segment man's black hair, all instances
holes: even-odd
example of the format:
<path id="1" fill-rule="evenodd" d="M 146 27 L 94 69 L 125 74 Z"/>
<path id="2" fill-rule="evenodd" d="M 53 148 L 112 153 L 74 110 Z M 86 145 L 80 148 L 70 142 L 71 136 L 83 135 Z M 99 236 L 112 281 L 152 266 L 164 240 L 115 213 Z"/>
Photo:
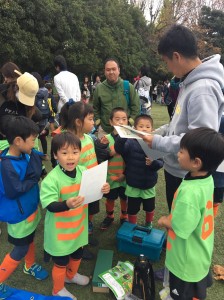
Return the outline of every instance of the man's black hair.
<path id="1" fill-rule="evenodd" d="M 134 123 L 134 125 L 135 129 L 138 124 L 140 120 L 146 120 L 150 121 L 150 122 L 153 128 L 153 120 L 151 116 L 150 115 L 142 114 L 140 115 L 139 115 L 135 118 Z"/>
<path id="2" fill-rule="evenodd" d="M 37 125 L 30 119 L 26 117 L 22 116 L 8 116 L 7 115 L 8 119 L 7 123 L 5 123 L 4 133 L 9 144 L 12 145 L 15 138 L 17 137 L 21 137 L 24 141 L 31 136 L 37 136 L 39 132 L 39 129 Z"/>
<path id="3" fill-rule="evenodd" d="M 65 59 L 64 56 L 60 55 L 59 55 L 55 57 L 54 61 L 54 65 L 55 67 L 59 67 L 60 71 L 64 71 L 67 70 L 67 64 Z"/>
<path id="4" fill-rule="evenodd" d="M 171 26 L 169 30 L 163 35 L 159 42 L 158 47 L 158 54 L 166 56 L 171 59 L 173 57 L 173 53 L 176 52 L 187 58 L 196 58 L 198 55 L 197 43 L 196 38 L 192 31 L 186 27 L 181 25 L 176 25 Z"/>
<path id="5" fill-rule="evenodd" d="M 118 68 L 120 68 L 119 63 L 117 59 L 113 57 L 110 57 L 106 59 L 104 63 L 104 67 L 105 66 L 107 62 L 112 61 L 113 61 L 117 64 Z"/>
<path id="6" fill-rule="evenodd" d="M 211 172 L 215 171 L 220 164 L 224 158 L 224 139 L 223 135 L 219 133 L 212 129 L 204 127 L 193 129 L 186 133 L 181 140 L 180 144 L 180 148 L 187 150 L 191 159 L 195 159 L 197 156 L 202 162 L 202 167 L 200 171 L 204 171 Z"/>
<path id="7" fill-rule="evenodd" d="M 115 113 L 119 111 L 121 111 L 125 113 L 128 119 L 128 115 L 127 112 L 124 108 L 120 107 L 115 107 L 117 108 L 113 108 L 110 114 L 110 115 L 109 119 L 112 120 L 114 116 Z"/>
<path id="8" fill-rule="evenodd" d="M 52 152 L 55 155 L 57 155 L 57 152 L 62 148 L 65 146 L 71 146 L 75 148 L 78 148 L 81 152 L 81 142 L 79 138 L 72 133 L 70 132 L 62 132 L 62 133 L 55 135 L 53 139 L 52 140 L 51 146 Z"/>

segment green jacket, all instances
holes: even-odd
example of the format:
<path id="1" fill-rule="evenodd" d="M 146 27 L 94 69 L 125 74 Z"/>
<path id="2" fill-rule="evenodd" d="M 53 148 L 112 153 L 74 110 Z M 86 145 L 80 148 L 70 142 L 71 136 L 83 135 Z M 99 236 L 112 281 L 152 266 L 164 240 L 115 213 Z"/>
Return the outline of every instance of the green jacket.
<path id="1" fill-rule="evenodd" d="M 97 125 L 100 123 L 104 131 L 111 133 L 114 127 L 110 126 L 109 120 L 110 114 L 113 108 L 120 107 L 124 108 L 128 113 L 128 117 L 133 121 L 136 116 L 140 114 L 140 102 L 139 97 L 132 84 L 129 84 L 130 88 L 130 99 L 129 108 L 124 93 L 124 86 L 123 81 L 120 77 L 115 85 L 110 85 L 107 80 L 103 81 L 102 83 L 98 84 L 95 91 L 93 95 L 93 105 L 95 118 Z"/>

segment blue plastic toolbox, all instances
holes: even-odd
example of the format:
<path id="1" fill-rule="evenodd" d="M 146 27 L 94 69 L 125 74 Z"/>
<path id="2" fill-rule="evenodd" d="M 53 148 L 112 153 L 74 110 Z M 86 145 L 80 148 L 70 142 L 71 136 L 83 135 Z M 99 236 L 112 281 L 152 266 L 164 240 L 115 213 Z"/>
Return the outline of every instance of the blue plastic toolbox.
<path id="1" fill-rule="evenodd" d="M 155 261 L 159 260 L 165 238 L 165 232 L 161 230 L 152 228 L 151 230 L 146 227 L 140 226 L 127 222 L 125 222 L 119 229 L 116 236 L 118 249 L 119 251 L 124 252 L 135 255 L 143 254 L 147 256 L 149 260 Z"/>

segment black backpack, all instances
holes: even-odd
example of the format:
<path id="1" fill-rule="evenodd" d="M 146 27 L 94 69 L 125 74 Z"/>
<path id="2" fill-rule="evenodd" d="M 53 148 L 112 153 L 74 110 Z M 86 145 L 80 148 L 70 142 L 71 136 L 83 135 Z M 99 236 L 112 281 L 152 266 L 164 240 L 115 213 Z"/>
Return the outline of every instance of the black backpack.
<path id="1" fill-rule="evenodd" d="M 42 119 L 46 119 L 50 117 L 50 110 L 48 102 L 48 98 L 44 97 L 36 97 L 35 106 L 36 104 L 36 106 L 40 111 L 42 115 Z"/>

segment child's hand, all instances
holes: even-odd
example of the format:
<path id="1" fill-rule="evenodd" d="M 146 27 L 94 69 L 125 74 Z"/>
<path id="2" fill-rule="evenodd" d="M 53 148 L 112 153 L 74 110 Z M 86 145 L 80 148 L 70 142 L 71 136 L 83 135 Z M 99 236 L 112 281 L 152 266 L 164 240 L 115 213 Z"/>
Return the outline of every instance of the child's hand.
<path id="1" fill-rule="evenodd" d="M 162 227 L 166 227 L 168 229 L 172 229 L 171 221 L 170 216 L 162 216 L 158 221 L 158 225 Z"/>
<path id="2" fill-rule="evenodd" d="M 104 144 L 109 144 L 109 141 L 107 137 L 105 136 L 103 136 L 100 140 L 101 143 Z"/>
<path id="3" fill-rule="evenodd" d="M 125 179 L 125 175 L 124 174 L 120 174 L 116 176 L 119 177 L 115 180 L 118 182 L 123 182 Z"/>
<path id="4" fill-rule="evenodd" d="M 152 164 L 152 160 L 150 160 L 147 156 L 146 159 L 146 165 L 149 166 Z"/>
<path id="5" fill-rule="evenodd" d="M 82 205 L 83 201 L 84 201 L 84 197 L 82 196 L 78 196 L 76 197 L 72 197 L 68 199 L 67 199 L 66 203 L 69 208 L 76 208 L 81 205 Z"/>
<path id="6" fill-rule="evenodd" d="M 103 194 L 108 194 L 110 191 L 110 187 L 109 183 L 105 183 L 102 188 L 101 190 Z"/>

